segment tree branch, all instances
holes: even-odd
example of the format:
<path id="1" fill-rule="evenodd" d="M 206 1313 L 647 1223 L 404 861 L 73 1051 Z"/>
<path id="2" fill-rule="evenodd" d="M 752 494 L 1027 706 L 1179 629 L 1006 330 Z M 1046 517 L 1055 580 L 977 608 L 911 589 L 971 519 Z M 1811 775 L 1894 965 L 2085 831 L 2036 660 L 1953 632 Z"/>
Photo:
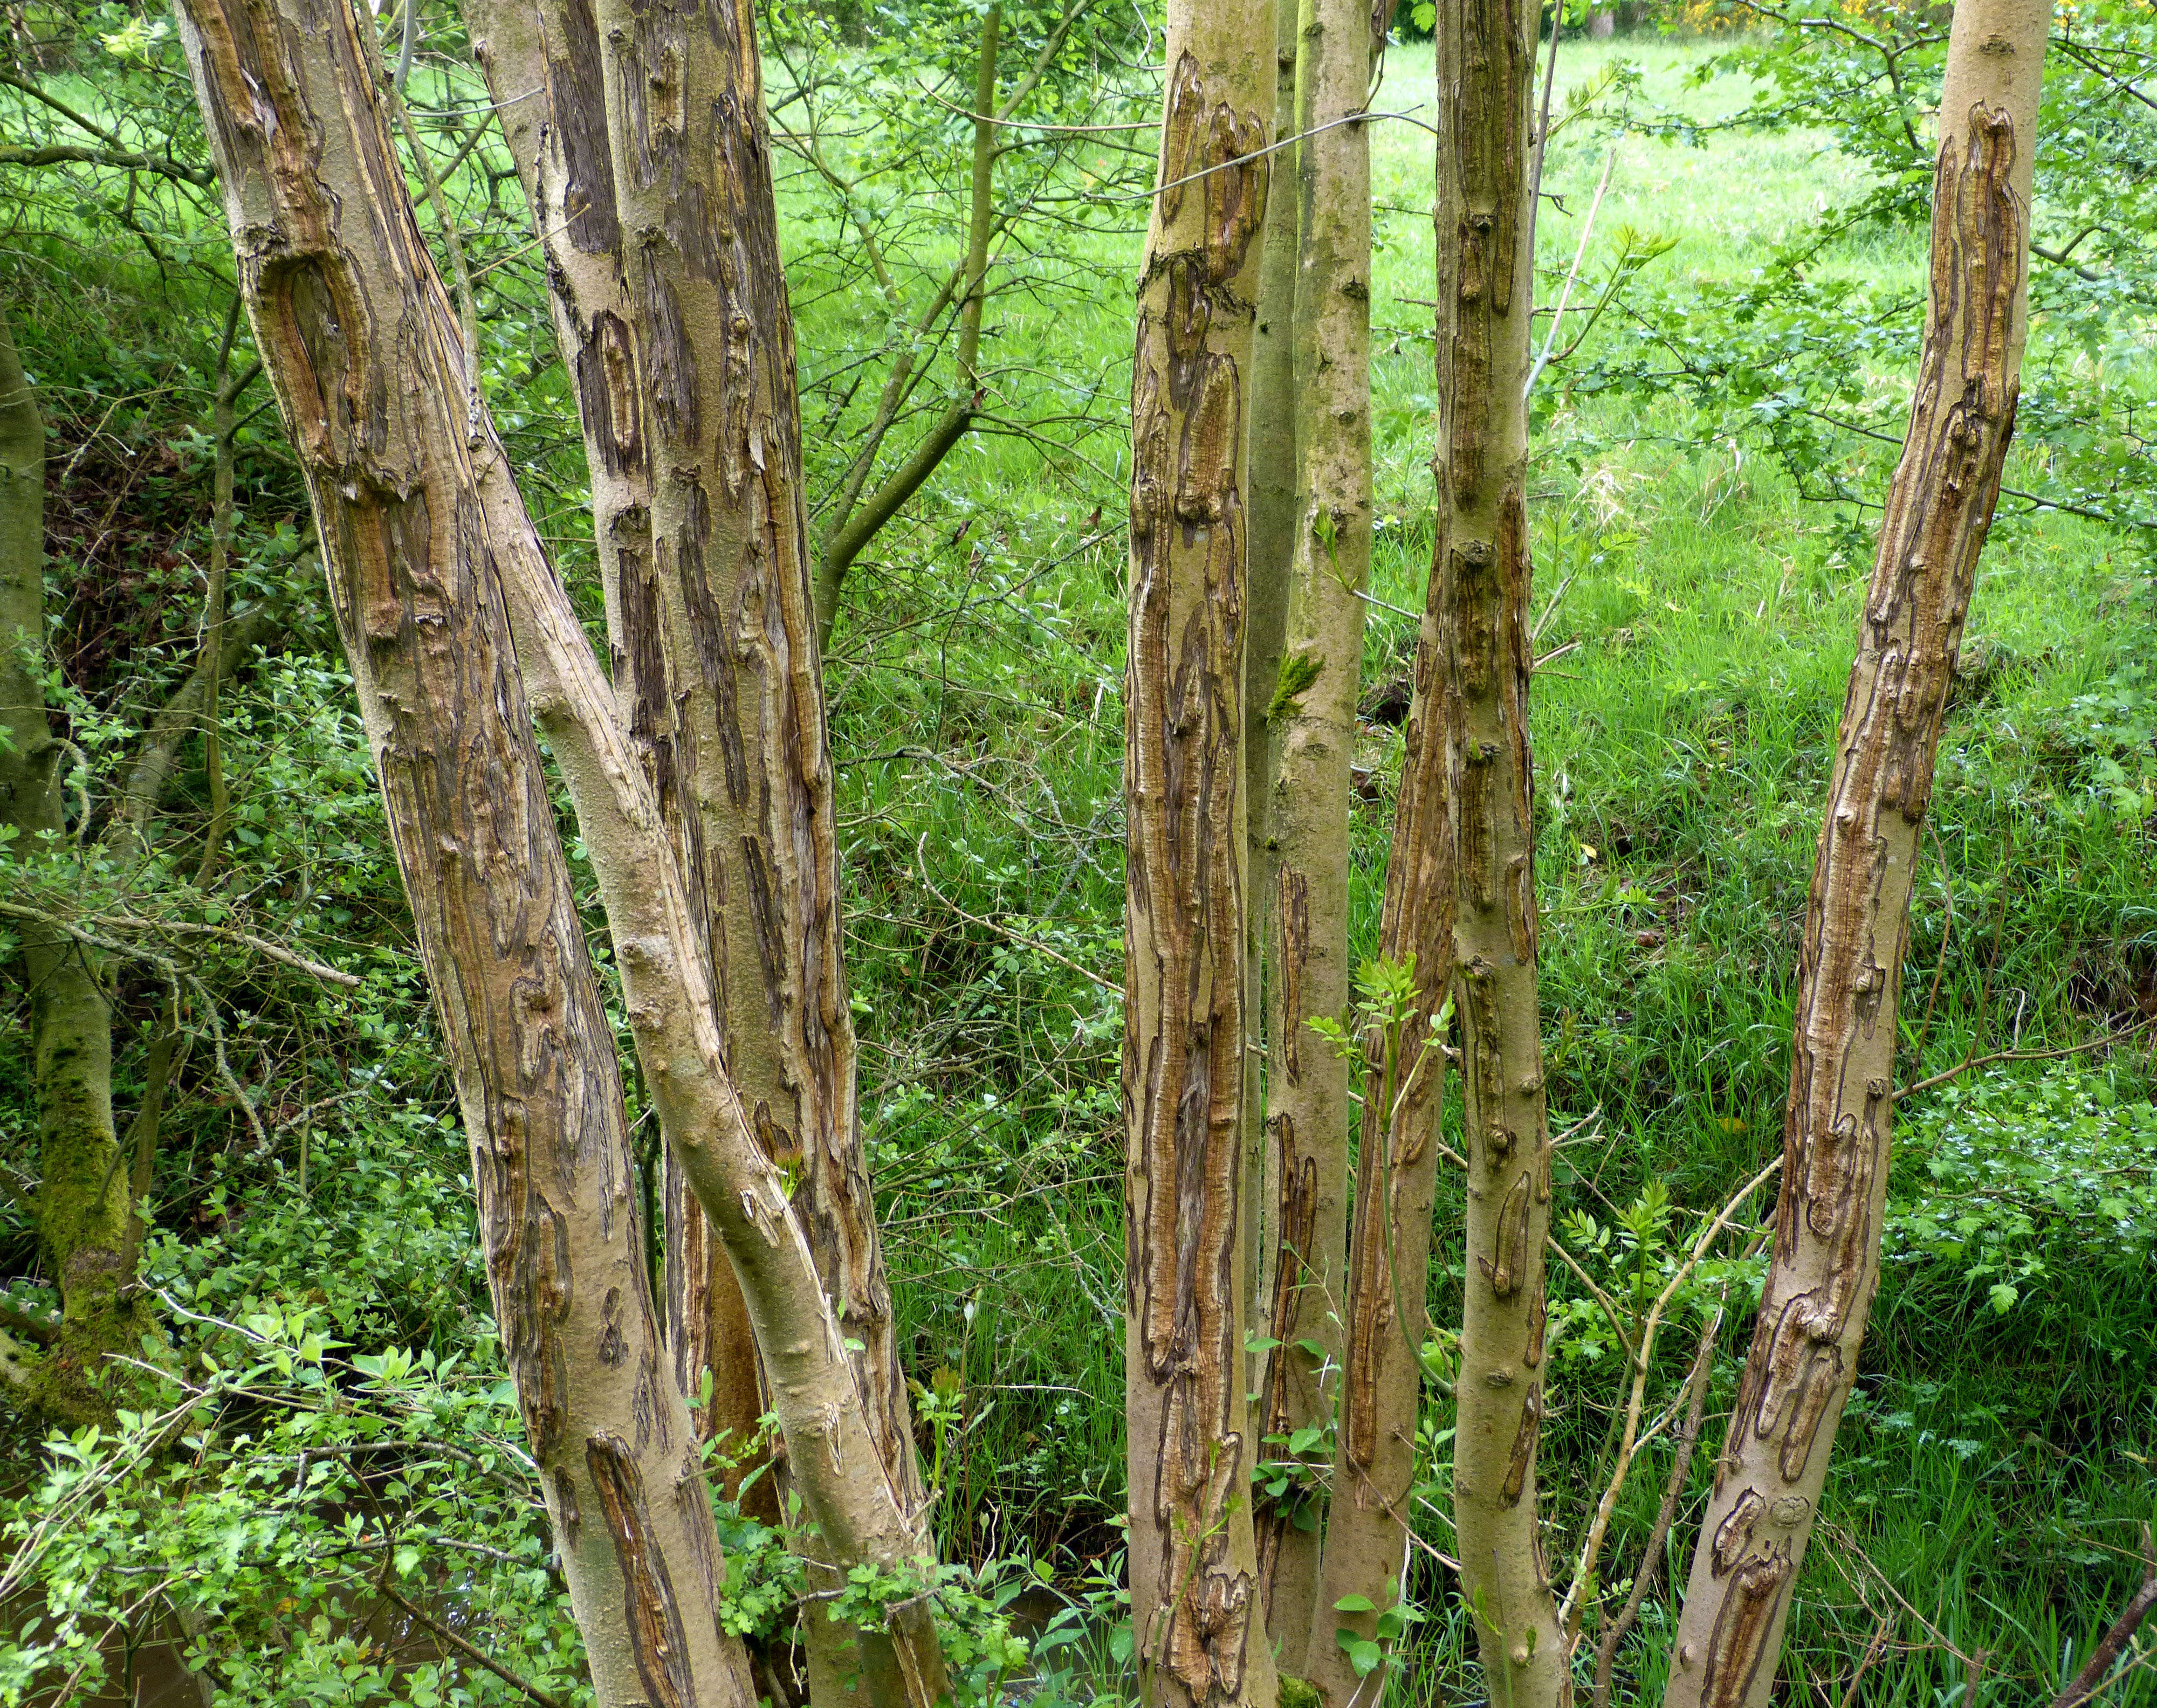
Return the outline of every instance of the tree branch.
<path id="1" fill-rule="evenodd" d="M 2055 1698 L 2051 1708 L 2077 1708 L 2093 1700 L 2109 1681 L 2107 1675 L 2143 1622 L 2157 1606 L 2157 1547 L 2153 1547 L 2151 1526 L 2144 1525 L 2142 1535 L 2145 1574 L 2142 1585 L 2098 1644 L 2090 1659 L 2074 1680 Z"/>

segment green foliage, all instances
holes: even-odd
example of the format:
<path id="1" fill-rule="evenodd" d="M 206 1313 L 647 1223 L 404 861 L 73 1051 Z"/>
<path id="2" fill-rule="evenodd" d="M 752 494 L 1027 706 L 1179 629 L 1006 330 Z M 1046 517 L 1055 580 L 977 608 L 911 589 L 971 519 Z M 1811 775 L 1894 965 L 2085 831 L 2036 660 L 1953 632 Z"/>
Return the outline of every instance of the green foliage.
<path id="1" fill-rule="evenodd" d="M 1746 279 L 1712 283 L 1696 273 L 1640 297 L 1624 328 L 1569 383 L 1583 396 L 1618 388 L 1645 396 L 1684 395 L 1723 433 L 1764 444 L 1809 497 L 1876 509 L 1902 435 L 1924 301 L 1921 272 L 1880 261 L 1929 225 L 1933 123 L 1948 32 L 1944 16 L 1921 6 L 1866 6 L 1861 22 L 1753 8 L 1771 27 L 1734 35 L 1732 47 L 1696 64 L 1696 85 L 1742 75 L 1752 95 L 1737 111 L 1710 118 L 1676 102 L 1644 118 L 1650 131 L 1696 147 L 1723 133 L 1824 135 L 1861 174 L 1766 245 Z M 2146 168 L 2154 116 L 2138 85 L 2157 46 L 2157 20 L 2130 0 L 2080 7 L 2050 53 L 2036 144 L 2031 321 L 2006 513 L 2051 506 L 2117 520 L 2134 530 L 2144 558 L 2157 538 L 2157 513 L 2139 472 L 2149 452 L 2144 421 L 2153 401 L 2153 258 L 2157 258 L 2157 196 Z"/>
<path id="2" fill-rule="evenodd" d="M 2036 1079 L 1999 1071 L 1943 1088 L 1902 1136 L 1897 1183 L 1886 1222 L 1884 1262 L 1912 1271 L 1912 1282 L 1964 1307 L 1980 1299 L 1996 1314 L 2021 1311 L 2064 1329 L 2081 1308 L 2061 1298 L 2062 1284 L 2101 1292 L 2140 1284 L 2157 1232 L 2157 1104 L 2118 1095 L 2112 1076 L 2067 1067 Z M 2113 1360 L 2157 1356 L 2157 1345 L 2144 1330 L 2108 1348 Z"/>

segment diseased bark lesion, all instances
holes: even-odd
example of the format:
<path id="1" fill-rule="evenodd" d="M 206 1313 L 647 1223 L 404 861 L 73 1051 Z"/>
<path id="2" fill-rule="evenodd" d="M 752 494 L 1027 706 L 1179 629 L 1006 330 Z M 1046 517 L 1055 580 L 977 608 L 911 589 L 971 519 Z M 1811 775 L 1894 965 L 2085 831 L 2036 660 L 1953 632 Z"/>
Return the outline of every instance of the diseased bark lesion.
<path id="1" fill-rule="evenodd" d="M 1665 1701 L 1676 1708 L 1758 1708 L 1768 1700 L 1794 1587 L 1817 1515 L 1835 1433 L 1850 1392 L 1877 1276 L 1888 1166 L 1898 998 L 1912 873 L 1954 662 L 2013 430 L 2026 320 L 2031 141 L 2048 13 L 2010 0 L 1976 0 L 1958 9 L 1950 40 L 1933 206 L 1928 323 L 1903 455 L 1892 483 L 1844 710 L 1800 954 L 1790 1088 L 1773 1249 L 1752 1343 L 1695 1556 Z"/>
<path id="2" fill-rule="evenodd" d="M 1274 1684 L 1258 1602 L 1248 1487 L 1253 1445 L 1245 1394 L 1243 1202 L 1246 862 L 1243 776 L 1244 371 L 1251 353 L 1255 236 L 1263 217 L 1269 171 L 1259 149 L 1269 132 L 1271 13 L 1256 44 L 1241 36 L 1255 19 L 1171 9 L 1169 89 L 1155 214 L 1141 277 L 1133 389 L 1130 639 L 1126 684 L 1127 980 L 1124 1088 L 1128 1139 L 1126 1195 L 1134 1614 L 1140 1663 L 1156 1702 L 1269 1704 Z"/>
<path id="3" fill-rule="evenodd" d="M 482 415 L 469 440 L 464 346 L 445 293 L 422 247 L 350 14 L 337 8 L 324 28 L 265 0 L 200 0 L 183 13 L 183 38 L 226 192 L 243 289 L 314 501 L 332 599 L 376 758 L 388 815 L 471 1143 L 487 1268 L 509 1362 L 602 1703 L 751 1701 L 741 1653 L 717 1624 L 718 1551 L 682 1401 L 662 1366 L 646 1277 L 619 1068 L 580 928 L 511 637 L 512 571 L 543 559 L 523 509 L 483 476 L 503 455 Z"/>

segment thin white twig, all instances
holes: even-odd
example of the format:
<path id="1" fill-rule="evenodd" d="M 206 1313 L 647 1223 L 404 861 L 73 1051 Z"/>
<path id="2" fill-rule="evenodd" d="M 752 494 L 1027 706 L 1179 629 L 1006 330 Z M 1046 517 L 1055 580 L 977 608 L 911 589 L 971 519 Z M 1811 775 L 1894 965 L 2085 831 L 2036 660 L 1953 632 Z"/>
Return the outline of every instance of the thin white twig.
<path id="1" fill-rule="evenodd" d="M 1588 214 L 1574 257 L 1561 292 L 1542 351 L 1532 368 L 1523 388 L 1523 401 L 1529 396 L 1552 357 L 1573 289 L 1583 262 L 1601 203 L 1614 167 L 1618 147 L 1614 143 Z"/>

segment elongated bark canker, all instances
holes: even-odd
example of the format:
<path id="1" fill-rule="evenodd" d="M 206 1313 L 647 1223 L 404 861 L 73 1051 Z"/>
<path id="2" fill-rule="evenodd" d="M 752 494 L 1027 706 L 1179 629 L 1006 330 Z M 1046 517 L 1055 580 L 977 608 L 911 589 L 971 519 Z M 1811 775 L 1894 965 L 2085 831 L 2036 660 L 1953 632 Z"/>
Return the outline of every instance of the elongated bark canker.
<path id="1" fill-rule="evenodd" d="M 1904 452 L 1892 483 L 1846 702 L 1801 949 L 1792 1070 L 1773 1253 L 1748 1357 L 1692 1566 L 1665 1701 L 1674 1708 L 1761 1708 L 1769 1699 L 1781 1639 L 1876 1288 L 1887 1175 L 1897 1006 L 1913 871 L 1957 651 L 2011 435 L 2025 335 L 2031 157 L 2049 8 L 2029 0 L 1963 0 L 1952 21 L 1936 176 L 1927 329 Z"/>
<path id="2" fill-rule="evenodd" d="M 628 288 L 597 18 L 590 0 L 473 0 L 466 10 L 475 57 L 485 71 L 545 255 L 553 316 L 565 366 L 574 381 L 591 483 L 594 528 L 606 604 L 617 708 L 664 810 L 678 826 L 677 840 L 693 848 L 696 826 L 685 805 L 678 725 L 651 584 L 654 567 L 651 430 L 641 352 L 651 342 L 641 300 Z M 670 1149 L 664 1164 L 668 1283 L 665 1304 L 667 1346 L 704 1439 L 733 1441 L 736 1451 L 753 1436 L 763 1410 L 754 1346 L 736 1279 Z M 709 1402 L 697 1403 L 707 1370 L 713 1378 Z M 739 1471 L 726 1478 L 730 1495 L 742 1481 Z"/>
<path id="3" fill-rule="evenodd" d="M 1371 245 L 1368 131 L 1344 120 L 1366 105 L 1373 47 L 1369 7 L 1362 0 L 1305 0 L 1298 15 L 1294 131 L 1298 133 L 1293 376 L 1296 487 L 1290 527 L 1292 568 L 1284 651 L 1289 669 L 1269 705 L 1278 756 L 1266 805 L 1276 869 L 1277 954 L 1272 987 L 1265 1127 L 1274 1156 L 1272 1340 L 1262 1386 L 1261 1438 L 1284 1438 L 1328 1420 L 1342 1348 L 1350 1113 L 1348 1062 L 1309 1028 L 1315 1016 L 1346 1022 L 1351 1001 L 1349 927 L 1351 777 L 1372 528 L 1368 312 Z M 1306 1654 L 1320 1599 L 1320 1515 L 1269 1507 L 1259 1514 L 1260 1563 L 1283 1671 L 1333 1681 L 1346 1660 L 1329 1632 L 1314 1663 Z M 1398 1573 L 1375 1572 L 1376 1605 L 1385 1605 Z"/>
<path id="4" fill-rule="evenodd" d="M 467 422 L 465 355 L 455 318 L 420 239 L 348 9 L 283 10 L 271 0 L 202 0 L 183 14 L 190 67 L 226 194 L 239 277 L 265 364 L 310 486 L 337 619 L 376 758 L 385 805 L 472 1148 L 481 1232 L 504 1346 L 601 1703 L 753 1703 L 741 1648 L 718 1623 L 723 1567 L 686 1407 L 662 1361 L 636 1222 L 633 1170 L 612 1035 L 592 974 L 508 632 L 504 564 L 546 567 L 514 489 L 487 491 L 481 466 L 504 460 L 486 421 Z"/>
<path id="5" fill-rule="evenodd" d="M 913 1520 L 917 1560 L 933 1556 L 856 1100 L 856 1047 L 842 949 L 835 821 L 802 489 L 793 328 L 780 260 L 754 14 L 740 0 L 595 0 L 628 292 L 635 303 L 651 497 L 650 562 L 623 572 L 616 642 L 635 702 L 671 721 L 674 790 L 661 801 L 706 918 L 728 1070 L 772 1160 L 798 1170 L 790 1206 L 813 1252 L 898 1510 Z M 925 1609 L 912 1609 L 894 1633 L 862 1633 L 867 1649 L 911 1645 L 903 1659 L 873 1652 L 826 1669 L 831 1680 L 865 1670 L 870 1693 L 885 1700 L 910 1679 L 931 1703 L 945 1693 L 940 1656 Z M 862 1563 L 826 1536 L 828 1563 L 842 1570 Z"/>
<path id="6" fill-rule="evenodd" d="M 1134 370 L 1130 640 L 1126 679 L 1127 954 L 1123 1089 L 1127 1127 L 1127 1351 L 1131 1574 L 1137 1651 L 1147 1700 L 1166 1706 L 1274 1701 L 1274 1674 L 1257 1592 L 1248 1483 L 1254 1448 L 1246 1397 L 1243 1208 L 1246 869 L 1242 717 L 1246 533 L 1245 398 L 1264 208 L 1274 95 L 1272 8 L 1265 4 L 1201 5 L 1175 0 L 1168 11 L 1167 77 L 1158 183 L 1140 285 Z"/>
<path id="7" fill-rule="evenodd" d="M 1475 1613 L 1478 1644 L 1491 1699 L 1524 1708 L 1552 1708 L 1570 1700 L 1570 1675 L 1539 1538 L 1534 1469 L 1542 1405 L 1543 1253 L 1550 1216 L 1551 1161 L 1541 1053 L 1529 704 L 1531 576 L 1524 493 L 1534 284 L 1528 137 L 1538 12 L 1521 0 L 1441 0 L 1436 30 L 1439 88 L 1444 112 L 1437 176 L 1439 440 L 1432 598 L 1450 670 L 1444 718 L 1457 851 L 1457 944 L 1468 1176 L 1467 1254 L 1454 1448 L 1454 1500 L 1463 1590 Z"/>

